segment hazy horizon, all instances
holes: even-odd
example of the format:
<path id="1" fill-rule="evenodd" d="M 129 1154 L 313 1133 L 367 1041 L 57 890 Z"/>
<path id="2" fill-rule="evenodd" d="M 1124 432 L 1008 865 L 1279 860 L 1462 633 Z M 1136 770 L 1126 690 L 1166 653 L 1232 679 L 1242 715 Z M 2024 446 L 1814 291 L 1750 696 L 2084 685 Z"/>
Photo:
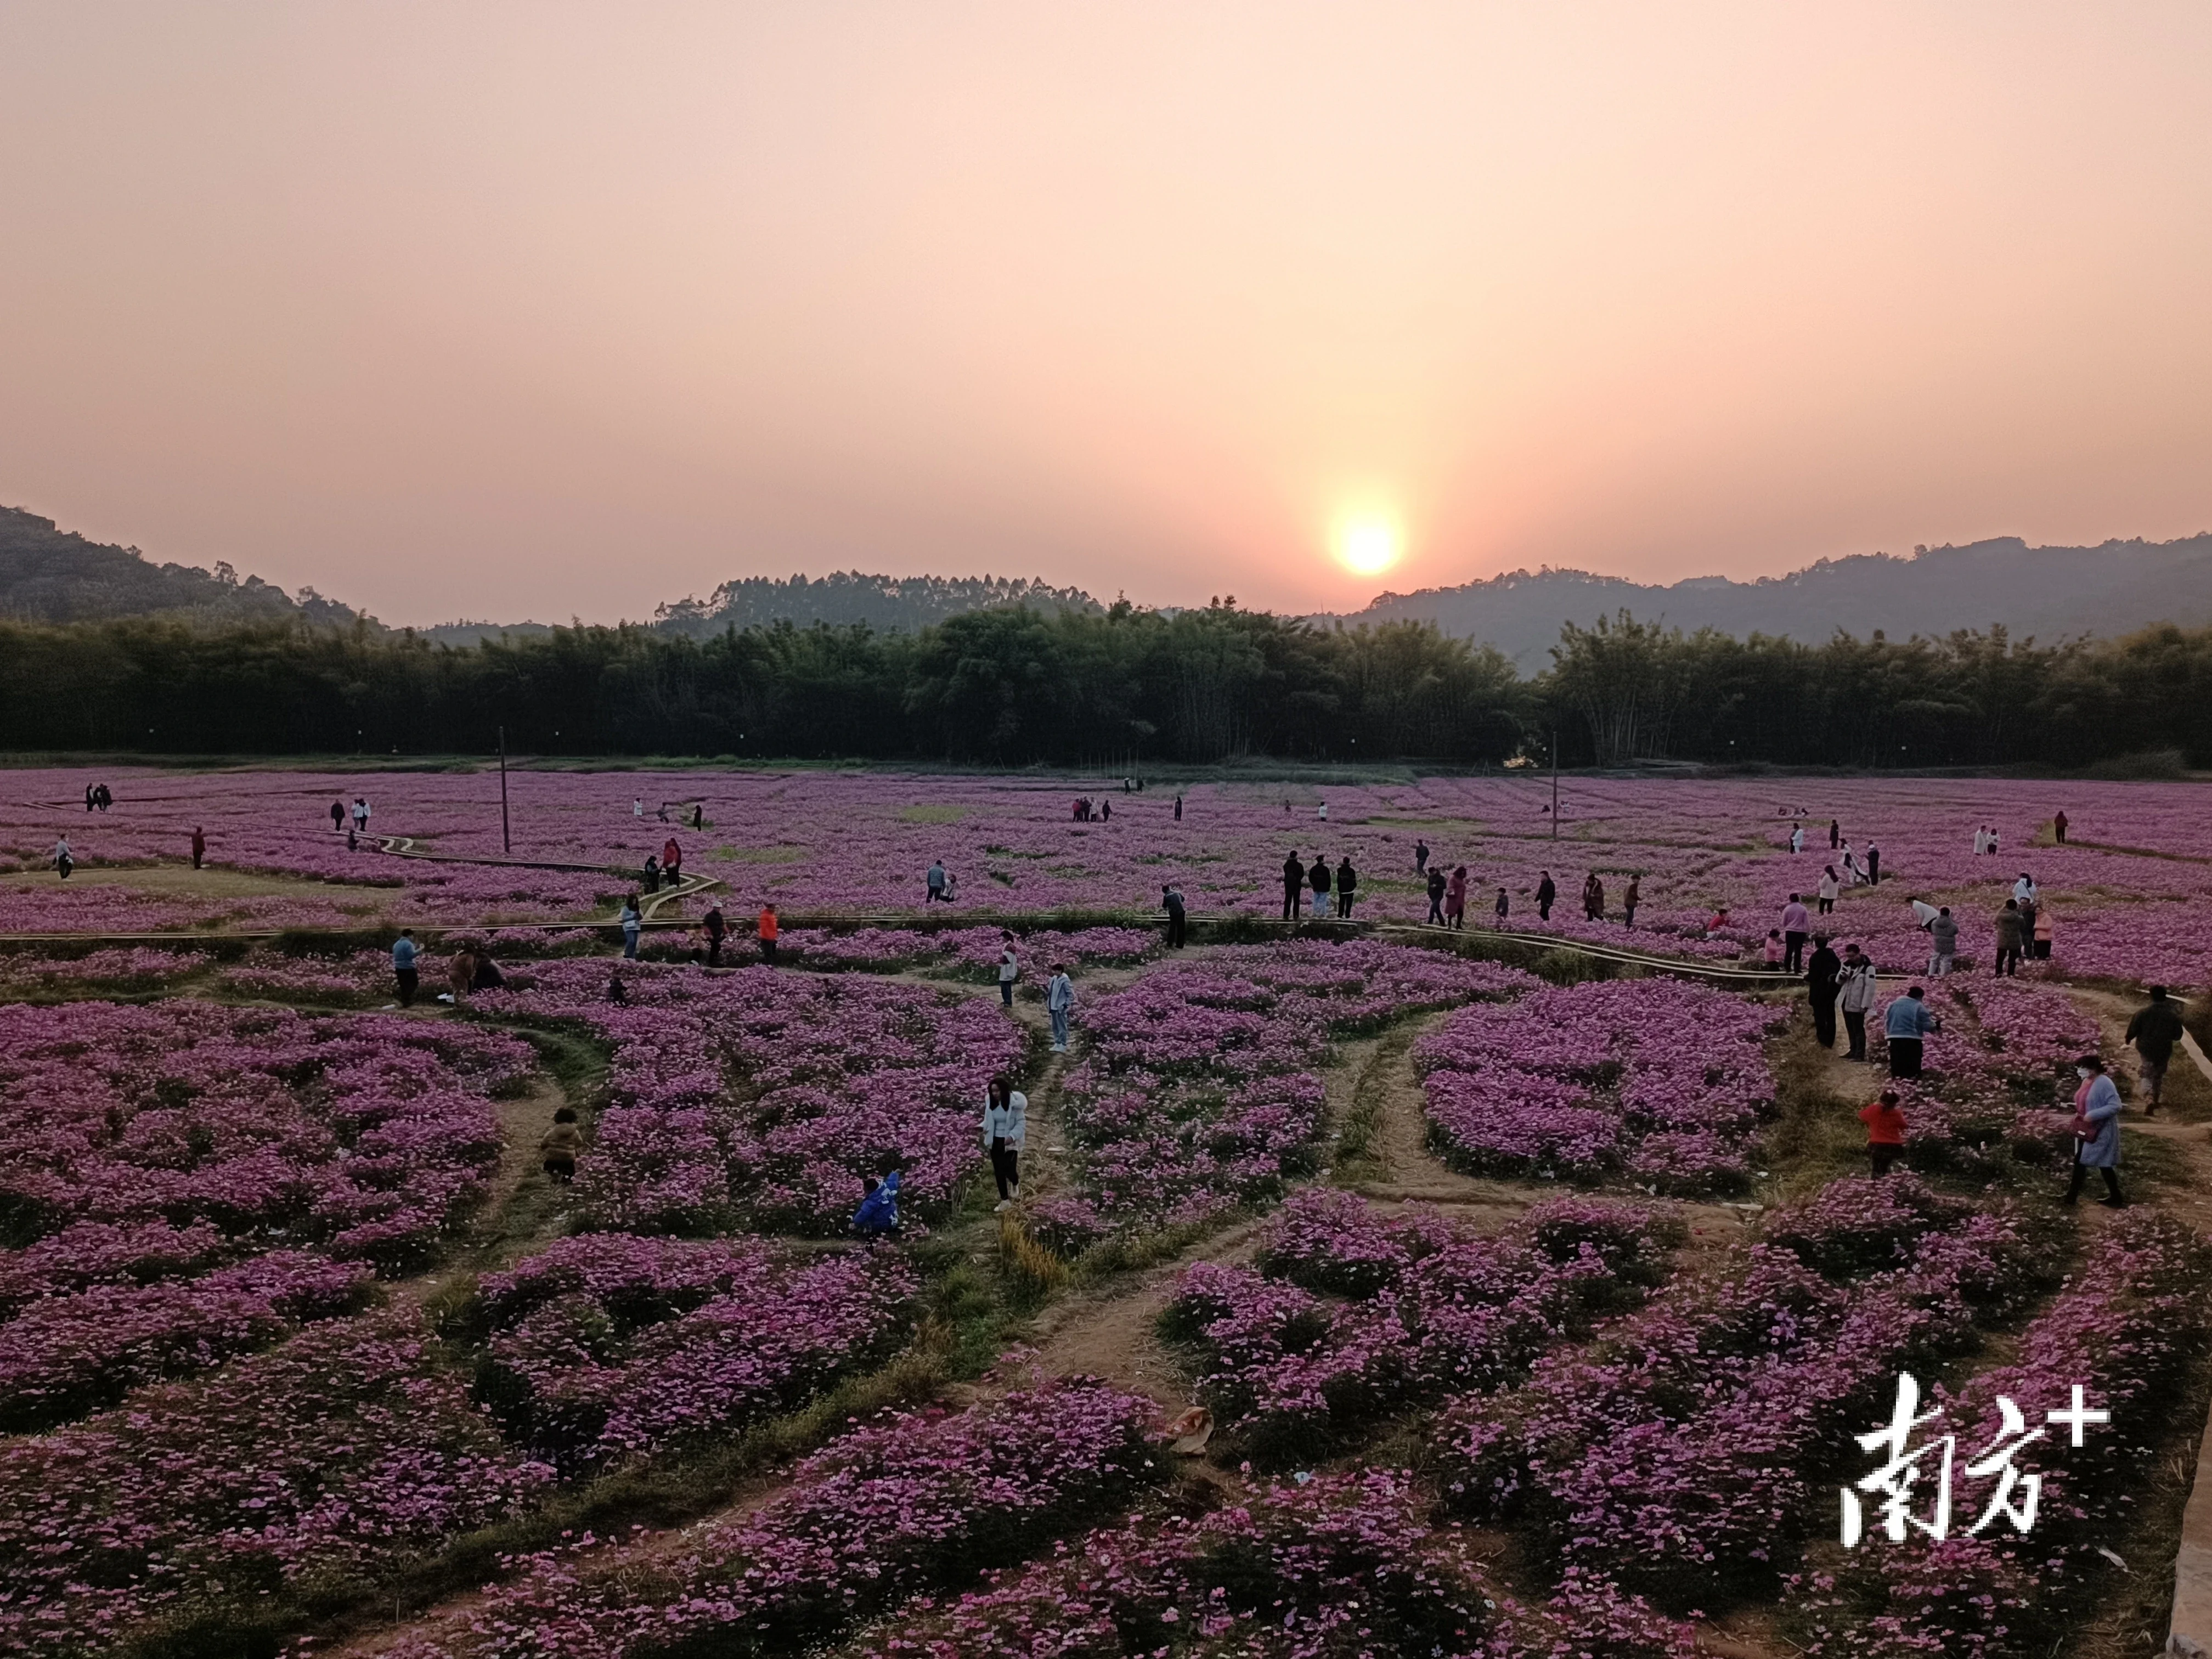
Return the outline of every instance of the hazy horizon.
<path id="1" fill-rule="evenodd" d="M 1843 15 L 1753 7 L 1127 6 L 1086 13 L 1012 6 L 145 5 L 15 0 L 0 24 L 0 496 L 96 539 L 319 589 L 396 623 L 632 616 L 741 575 L 997 573 L 1176 605 L 1215 596 L 1302 613 L 1548 564 L 1649 581 L 1783 574 L 1822 558 L 2019 534 L 2033 544 L 2176 538 L 2212 527 L 2212 137 L 2199 117 L 2212 64 L 2212 9 L 2166 3 L 2093 15 L 2051 5 L 1859 6 Z"/>

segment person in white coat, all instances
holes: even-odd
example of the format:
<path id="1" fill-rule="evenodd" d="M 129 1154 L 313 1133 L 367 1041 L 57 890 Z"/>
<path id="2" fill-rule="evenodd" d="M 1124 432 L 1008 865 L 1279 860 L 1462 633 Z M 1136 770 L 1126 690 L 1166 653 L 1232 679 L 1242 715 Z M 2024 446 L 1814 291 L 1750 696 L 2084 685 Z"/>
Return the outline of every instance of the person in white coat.
<path id="1" fill-rule="evenodd" d="M 1026 1097 L 1013 1088 L 1007 1076 L 993 1077 L 988 1086 L 981 1125 L 983 1142 L 990 1158 L 999 1194 L 998 1211 L 1004 1211 L 1019 1199 L 1018 1160 L 1025 1134 Z"/>

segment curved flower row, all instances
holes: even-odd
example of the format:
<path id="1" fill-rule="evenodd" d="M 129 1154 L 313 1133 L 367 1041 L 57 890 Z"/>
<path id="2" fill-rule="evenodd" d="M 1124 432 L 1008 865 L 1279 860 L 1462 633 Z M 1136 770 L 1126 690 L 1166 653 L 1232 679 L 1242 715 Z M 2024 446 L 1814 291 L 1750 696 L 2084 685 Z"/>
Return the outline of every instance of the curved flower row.
<path id="1" fill-rule="evenodd" d="M 2010 1310 L 2045 1279 L 2047 1254 L 2016 1216 L 1943 1200 L 1908 1176 L 1837 1183 L 1815 1207 L 1781 1219 L 1767 1243 L 1751 1248 L 1738 1273 L 1715 1285 L 1678 1280 L 1586 1352 L 1565 1352 L 1538 1362 L 1528 1387 L 1510 1395 L 1465 1398 L 1444 1413 L 1437 1438 L 1457 1504 L 1471 1513 L 1520 1516 L 1563 1561 L 1681 1606 L 1713 1606 L 1715 1598 L 1766 1583 L 1814 1522 L 1814 1486 L 1851 1450 L 1850 1435 L 1877 1416 L 1899 1370 L 1959 1347 L 1979 1319 Z"/>
<path id="2" fill-rule="evenodd" d="M 1102 999 L 1084 1014 L 1085 1057 L 1067 1077 L 1063 1103 L 1078 1149 L 1080 1197 L 1039 1206 L 1038 1231 L 1057 1244 L 1073 1249 L 1117 1229 L 1197 1220 L 1276 1194 L 1285 1178 L 1310 1166 L 1327 1095 L 1317 1073 L 1332 1038 L 1375 1028 L 1407 1012 L 1527 990 L 1540 982 L 1518 970 L 1421 949 L 1365 942 L 1304 940 L 1277 946 L 1231 948 L 1200 963 L 1170 965 Z"/>
<path id="3" fill-rule="evenodd" d="M 1060 1533 L 1116 1511 L 1158 1473 L 1148 1440 L 1152 1402 L 1077 1376 L 1018 1390 L 950 1415 L 933 1412 L 889 1415 L 855 1428 L 800 1464 L 782 1492 L 761 1509 L 688 1534 L 686 1553 L 618 1549 L 586 1566 L 558 1553 L 527 1559 L 520 1577 L 488 1592 L 483 1609 L 454 1627 L 393 1647 L 391 1659 L 638 1659 L 670 1651 L 709 1651 L 738 1658 L 799 1652 L 916 1595 L 971 1584 L 988 1564 L 1024 1559 Z"/>
<path id="4" fill-rule="evenodd" d="M 1680 1224 L 1647 1212 L 1570 1197 L 1540 1206 L 1502 1236 L 1487 1238 L 1425 1210 L 1387 1218 L 1347 1193 L 1308 1193 L 1293 1197 L 1261 1247 L 1259 1271 L 1201 1262 L 1186 1270 L 1164 1317 L 1169 1329 L 1194 1342 L 1202 1356 L 1200 1395 L 1261 1459 L 1309 1458 L 1400 1406 L 1445 1394 L 1493 1389 L 1518 1380 L 1538 1354 L 1605 1310 L 1632 1304 L 1665 1273 L 1668 1247 L 1680 1237 Z"/>
<path id="5" fill-rule="evenodd" d="M 904 1306 L 916 1291 L 915 1277 L 901 1258 L 883 1251 L 799 1256 L 758 1240 L 686 1241 L 599 1233 L 563 1239 L 512 1272 L 486 1277 L 478 1286 L 477 1316 L 489 1336 L 477 1388 L 514 1437 L 565 1469 L 617 1455 L 645 1455 L 678 1440 L 725 1431 L 804 1397 L 822 1383 L 892 1346 L 905 1335 Z"/>
<path id="6" fill-rule="evenodd" d="M 1549 987 L 1508 1004 L 1465 1009 L 1422 1041 L 1415 1055 L 1425 1073 L 1432 1139 L 1449 1162 L 1478 1172 L 1594 1181 L 1618 1170 L 1655 1190 L 1691 1193 L 1741 1189 L 1748 1183 L 1747 1146 L 1772 1098 L 1772 1082 L 1760 1045 L 1784 1012 L 1717 990 L 1675 980 L 1648 979 Z"/>
<path id="7" fill-rule="evenodd" d="M 1004 942 L 1001 929 L 994 927 L 929 931 L 905 928 L 866 928 L 842 933 L 817 929 L 793 929 L 781 935 L 781 951 L 803 966 L 815 969 L 882 970 L 927 964 L 955 968 L 969 977 L 994 979 Z M 1055 960 L 1079 966 L 1135 963 L 1156 956 L 1162 945 L 1161 934 L 1154 929 L 1101 927 L 1055 932 L 1025 932 L 1016 942 L 1026 976 L 1036 978 Z"/>
<path id="8" fill-rule="evenodd" d="M 597 1224 L 635 1231 L 708 1232 L 747 1220 L 760 1229 L 837 1233 L 861 1199 L 863 1177 L 900 1168 L 902 1194 L 921 1214 L 943 1206 L 978 1158 L 975 1115 L 988 1077 L 1016 1064 L 1024 1048 L 1022 1029 L 985 1000 L 857 976 L 793 975 L 763 967 L 712 974 L 601 961 L 553 961 L 534 969 L 532 988 L 477 994 L 477 1006 L 509 1016 L 582 1021 L 615 1047 L 606 1102 L 578 1182 Z M 612 1000 L 611 979 L 622 984 L 623 1001 Z"/>

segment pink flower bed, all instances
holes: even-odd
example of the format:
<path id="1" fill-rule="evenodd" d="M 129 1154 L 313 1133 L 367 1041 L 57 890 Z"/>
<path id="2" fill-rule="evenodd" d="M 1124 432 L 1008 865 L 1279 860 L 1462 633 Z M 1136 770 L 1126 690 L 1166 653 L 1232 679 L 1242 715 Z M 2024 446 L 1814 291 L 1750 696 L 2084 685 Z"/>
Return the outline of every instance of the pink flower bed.
<path id="1" fill-rule="evenodd" d="M 0 1649 L 48 1659 L 103 1651 L 158 1619 L 248 1620 L 276 1588 L 374 1579 L 455 1534 L 503 1518 L 544 1491 L 553 1472 L 513 1452 L 458 1378 L 428 1362 L 422 1328 L 407 1318 L 374 1316 L 312 1327 L 275 1352 L 246 1359 L 203 1381 L 144 1392 L 128 1407 L 52 1432 L 0 1444 Z"/>
<path id="2" fill-rule="evenodd" d="M 1080 1197 L 1039 1206 L 1040 1231 L 1070 1249 L 1118 1229 L 1199 1220 L 1277 1194 L 1285 1178 L 1310 1166 L 1326 1102 L 1318 1068 L 1333 1037 L 1370 1030 L 1404 1013 L 1528 989 L 1540 981 L 1515 969 L 1408 946 L 1307 940 L 1285 945 L 1224 949 L 1201 963 L 1169 965 L 1079 1011 L 1085 1056 L 1067 1076 L 1062 1103 L 1078 1152 Z"/>
<path id="3" fill-rule="evenodd" d="M 607 1097 L 578 1182 L 596 1224 L 630 1231 L 702 1232 L 747 1223 L 763 1230 L 840 1233 L 863 1194 L 862 1177 L 899 1167 L 904 1202 L 916 1218 L 942 1212 L 981 1158 L 978 1122 L 987 1079 L 1018 1064 L 1024 1051 L 1024 1030 L 988 1000 L 854 975 L 817 976 L 757 967 L 717 974 L 604 960 L 548 962 L 533 970 L 532 989 L 477 993 L 473 1005 L 497 1016 L 582 1022 L 614 1045 Z M 626 1003 L 609 1000 L 611 977 L 623 982 Z"/>
<path id="4" fill-rule="evenodd" d="M 1416 1060 L 1425 1073 L 1432 1138 L 1447 1160 L 1481 1173 L 1593 1181 L 1618 1172 L 1653 1190 L 1691 1194 L 1743 1189 L 1748 1183 L 1747 1149 L 1773 1093 L 1761 1043 L 1784 1012 L 1700 985 L 1650 978 L 1542 988 L 1510 1003 L 1470 1006 L 1421 1042 Z"/>
<path id="5" fill-rule="evenodd" d="M 1570 1197 L 1540 1206 L 1501 1237 L 1486 1238 L 1424 1210 L 1388 1218 L 1349 1194 L 1311 1192 L 1293 1197 L 1261 1244 L 1257 1270 L 1201 1262 L 1187 1269 L 1164 1319 L 1199 1351 L 1199 1395 L 1262 1461 L 1310 1460 L 1392 1410 L 1447 1393 L 1494 1389 L 1518 1379 L 1538 1354 L 1605 1310 L 1630 1305 L 1665 1273 L 1667 1249 L 1681 1229 L 1648 1212 Z"/>
<path id="6" fill-rule="evenodd" d="M 1697 1650 L 1692 1631 L 1603 1587 L 1578 1585 L 1547 1606 L 1519 1605 L 1486 1569 L 1474 1545 L 1455 1528 L 1431 1528 L 1424 1497 L 1401 1473 L 1377 1471 L 1261 1486 L 1249 1498 L 1201 1516 L 1154 1516 L 1062 1546 L 1052 1560 L 1013 1573 L 944 1607 L 915 1607 L 848 1650 L 860 1659 L 1022 1659 L 1081 1655 L 1085 1659 L 1146 1659 L 1165 1653 L 1205 1659 L 1298 1659 L 1340 1655 L 1397 1659 L 1516 1655 L 1586 1655 L 1604 1659 L 1685 1659 Z"/>
<path id="7" fill-rule="evenodd" d="M 2129 1527 L 2175 1424 L 2169 1408 L 2212 1326 L 2212 1255 L 2201 1236 L 2171 1218 L 2140 1210 L 2118 1219 L 2096 1239 L 2069 1286 L 2022 1334 L 2014 1362 L 1973 1376 L 1954 1397 L 1939 1391 L 1923 1407 L 1940 1407 L 1964 1459 L 1992 1443 L 2002 1426 L 1997 1396 L 2005 1395 L 2045 1437 L 2022 1449 L 2017 1466 L 2043 1478 L 2035 1528 L 2024 1537 L 2002 1519 L 1977 1538 L 1961 1535 L 1995 1492 L 1995 1479 L 1961 1480 L 1954 1502 L 1954 1535 L 1940 1544 L 1919 1536 L 1893 1545 L 1875 1528 L 1837 1571 L 1806 1574 L 1791 1583 L 1788 1609 L 1817 1659 L 1884 1659 L 1963 1655 L 1977 1659 L 2021 1659 L 2051 1653 L 2077 1620 L 2097 1613 L 2117 1574 L 2100 1552 Z M 2088 1409 L 2110 1412 L 2110 1422 L 2086 1425 L 2078 1448 L 2066 1425 L 2047 1425 L 2045 1413 L 2070 1408 L 2076 1384 Z"/>
<path id="8" fill-rule="evenodd" d="M 758 1510 L 690 1534 L 684 1550 L 617 1551 L 586 1566 L 556 1553 L 523 1561 L 520 1577 L 489 1591 L 483 1607 L 457 1627 L 398 1645 L 391 1659 L 636 1659 L 675 1651 L 763 1656 L 803 1651 L 916 1595 L 969 1585 L 989 1564 L 1024 1559 L 1060 1534 L 1119 1510 L 1158 1473 L 1146 1435 L 1155 1409 L 1149 1401 L 1079 1376 L 1016 1391 L 957 1413 L 895 1413 L 858 1426 L 800 1464 L 780 1494 Z"/>
<path id="9" fill-rule="evenodd" d="M 479 1285 L 477 1316 L 489 1334 L 477 1386 L 515 1439 L 562 1468 L 650 1453 L 675 1442 L 723 1432 L 797 1401 L 834 1376 L 895 1347 L 906 1335 L 905 1310 L 918 1285 L 902 1260 L 885 1251 L 797 1256 L 757 1240 L 684 1241 L 598 1233 L 564 1239 L 511 1272 L 486 1277 Z"/>
<path id="10" fill-rule="evenodd" d="M 111 947 L 68 957 L 48 957 L 21 954 L 0 957 L 0 994 L 14 996 L 34 995 L 64 988 L 138 991 L 155 989 L 189 977 L 208 966 L 210 959 L 203 952 L 144 947 Z"/>
<path id="11" fill-rule="evenodd" d="M 1908 1176 L 1837 1182 L 1808 1209 L 1776 1218 L 1768 1243 L 1749 1249 L 1737 1273 L 1717 1283 L 1678 1280 L 1586 1352 L 1565 1352 L 1539 1361 L 1526 1388 L 1498 1397 L 1468 1396 L 1443 1414 L 1437 1441 L 1455 1504 L 1469 1513 L 1518 1519 L 1548 1555 L 1683 1607 L 1770 1588 L 1819 1513 L 1814 1495 L 1857 1449 L 1851 1437 L 1881 1413 L 1898 1373 L 1960 1348 L 1981 1319 L 2003 1316 L 2046 1280 L 2049 1250 L 2014 1214 L 1941 1198 Z"/>
<path id="12" fill-rule="evenodd" d="M 781 935 L 781 952 L 800 966 L 817 969 L 854 969 L 878 971 L 925 965 L 960 970 L 968 978 L 995 980 L 1003 943 L 1001 928 L 984 927 L 933 931 L 869 927 L 842 934 L 817 929 L 794 929 Z M 1040 981 L 1055 960 L 1076 966 L 1132 963 L 1154 957 L 1162 947 L 1162 934 L 1151 929 L 1102 927 L 1054 932 L 1022 932 L 1016 941 L 1025 981 Z"/>

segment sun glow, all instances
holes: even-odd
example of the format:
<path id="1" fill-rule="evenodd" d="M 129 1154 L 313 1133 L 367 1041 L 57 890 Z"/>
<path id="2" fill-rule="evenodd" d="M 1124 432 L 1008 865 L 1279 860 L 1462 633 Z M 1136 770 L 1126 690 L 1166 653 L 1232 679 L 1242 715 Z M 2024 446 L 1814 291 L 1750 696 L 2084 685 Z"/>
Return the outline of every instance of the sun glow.
<path id="1" fill-rule="evenodd" d="M 1402 535 L 1397 525 L 1380 517 L 1364 515 L 1346 520 L 1339 526 L 1336 536 L 1336 557 L 1351 573 L 1370 577 L 1382 574 L 1398 562 L 1402 552 Z"/>

